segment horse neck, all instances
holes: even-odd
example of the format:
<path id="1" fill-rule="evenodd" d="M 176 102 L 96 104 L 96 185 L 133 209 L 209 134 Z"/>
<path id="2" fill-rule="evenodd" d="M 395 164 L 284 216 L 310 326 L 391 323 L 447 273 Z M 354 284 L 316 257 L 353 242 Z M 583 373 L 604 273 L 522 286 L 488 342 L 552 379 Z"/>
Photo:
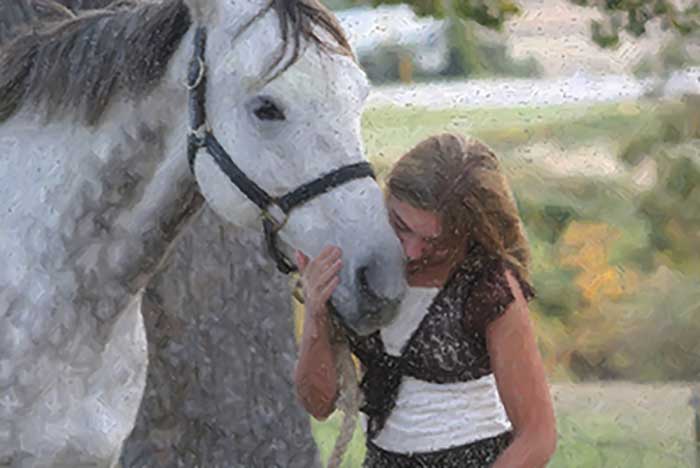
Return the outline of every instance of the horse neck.
<path id="1" fill-rule="evenodd" d="M 115 118 L 101 126 L 99 140 L 104 142 L 110 156 L 104 167 L 106 192 L 102 199 L 112 208 L 117 207 L 112 216 L 114 228 L 128 236 L 132 254 L 123 256 L 121 270 L 124 282 L 132 292 L 144 287 L 163 261 L 177 236 L 204 204 L 187 161 L 187 97 L 184 80 L 192 48 L 192 30 L 183 37 L 180 46 L 172 58 L 165 77 L 149 96 L 137 102 L 115 107 L 109 114 Z M 125 183 L 129 190 L 123 189 Z"/>
<path id="2" fill-rule="evenodd" d="M 57 195 L 34 207 L 32 216 L 41 217 L 36 211 L 60 213 L 55 223 L 62 232 L 60 243 L 54 250 L 66 253 L 46 261 L 47 269 L 74 269 L 85 289 L 114 298 L 115 303 L 121 304 L 146 285 L 166 256 L 177 235 L 202 205 L 202 199 L 188 165 L 186 152 L 187 120 L 187 94 L 183 82 L 191 49 L 192 35 L 189 31 L 172 57 L 165 75 L 149 94 L 135 100 L 117 96 L 97 126 L 77 126 L 74 117 L 56 121 L 38 129 L 25 139 L 31 142 L 33 137 L 59 149 L 61 165 L 57 175 L 42 182 L 55 186 Z M 83 267 L 72 259 L 96 258 L 89 262 L 95 275 L 82 275 Z M 32 165 L 43 164 L 40 145 L 36 143 Z M 25 117 L 33 119 L 29 112 L 18 119 L 19 128 L 27 127 Z M 43 224 L 51 225 L 51 218 L 48 214 Z"/>
<path id="3" fill-rule="evenodd" d="M 5 304 L 31 305 L 37 320 L 53 320 L 46 310 L 77 310 L 84 326 L 92 326 L 91 314 L 100 323 L 106 336 L 121 311 L 147 283 L 164 259 L 177 234 L 203 203 L 188 167 L 186 154 L 187 100 L 181 78 L 185 73 L 191 46 L 191 36 L 188 32 L 172 59 L 165 76 L 149 95 L 135 102 L 117 95 L 98 126 L 83 126 L 72 115 L 43 124 L 38 112 L 29 105 L 13 118 L 0 124 L 0 171 L 4 182 L 0 187 L 0 198 L 7 201 L 7 208 L 0 211 L 0 312 Z"/>

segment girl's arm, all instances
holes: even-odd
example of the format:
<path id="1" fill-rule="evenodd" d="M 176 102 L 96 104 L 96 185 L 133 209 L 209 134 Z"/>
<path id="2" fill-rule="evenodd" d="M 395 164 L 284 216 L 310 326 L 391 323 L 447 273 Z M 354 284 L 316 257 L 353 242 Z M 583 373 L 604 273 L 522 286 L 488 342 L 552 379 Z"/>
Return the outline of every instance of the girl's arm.
<path id="1" fill-rule="evenodd" d="M 514 300 L 506 309 L 504 313 L 486 326 L 486 340 L 492 369 L 496 379 L 498 390 L 509 418 L 514 427 L 514 439 L 508 447 L 498 458 L 493 466 L 495 468 L 528 468 L 545 467 L 555 451 L 557 437 L 555 416 L 549 389 L 539 351 L 537 347 L 529 310 L 518 281 L 510 271 L 506 270 L 505 274 Z"/>

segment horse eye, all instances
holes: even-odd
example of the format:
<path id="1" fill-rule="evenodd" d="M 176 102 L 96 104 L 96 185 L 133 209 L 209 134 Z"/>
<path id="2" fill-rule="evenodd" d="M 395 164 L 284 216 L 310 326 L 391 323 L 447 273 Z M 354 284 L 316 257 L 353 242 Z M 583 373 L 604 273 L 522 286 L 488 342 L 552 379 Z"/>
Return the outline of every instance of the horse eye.
<path id="1" fill-rule="evenodd" d="M 283 112 L 271 99 L 262 97 L 264 98 L 259 98 L 259 102 L 257 103 L 253 111 L 255 115 L 259 120 L 268 121 L 280 121 L 285 120 L 285 116 Z"/>

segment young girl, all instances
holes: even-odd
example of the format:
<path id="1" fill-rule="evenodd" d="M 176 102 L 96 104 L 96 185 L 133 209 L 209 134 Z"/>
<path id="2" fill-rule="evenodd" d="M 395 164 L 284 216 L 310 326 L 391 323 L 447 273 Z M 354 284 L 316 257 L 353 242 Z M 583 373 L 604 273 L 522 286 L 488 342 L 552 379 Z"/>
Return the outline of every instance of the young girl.
<path id="1" fill-rule="evenodd" d="M 513 198 L 496 156 L 483 144 L 450 133 L 426 139 L 401 158 L 392 169 L 387 180 L 387 205 L 390 221 L 403 246 L 407 262 L 406 278 L 412 287 L 395 322 L 364 338 L 345 329 L 352 351 L 362 363 L 363 377 L 360 386 L 365 400 L 361 410 L 366 416 L 367 452 L 364 467 L 545 467 L 556 447 L 555 419 L 548 386 L 536 343 L 527 303 L 535 294 L 528 281 L 529 249 Z M 337 284 L 343 254 L 331 245 L 312 261 L 299 252 L 296 258 L 302 272 L 306 307 L 305 325 L 295 379 L 299 399 L 310 414 L 322 420 L 332 413 L 338 390 L 326 303 Z"/>

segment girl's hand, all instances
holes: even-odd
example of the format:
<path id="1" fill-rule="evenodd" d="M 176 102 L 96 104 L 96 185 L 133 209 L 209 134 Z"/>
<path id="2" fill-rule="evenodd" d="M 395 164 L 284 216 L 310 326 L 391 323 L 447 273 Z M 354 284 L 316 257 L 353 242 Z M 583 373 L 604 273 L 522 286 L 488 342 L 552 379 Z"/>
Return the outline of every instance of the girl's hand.
<path id="1" fill-rule="evenodd" d="M 340 280 L 338 274 L 342 268 L 341 249 L 334 246 L 327 246 L 320 252 L 319 256 L 311 260 L 300 251 L 295 252 L 295 259 L 302 277 L 303 294 L 306 302 L 307 310 L 315 316 L 319 315 L 324 316 L 327 314 L 327 302 L 338 285 Z"/>
<path id="2" fill-rule="evenodd" d="M 339 283 L 338 273 L 342 265 L 340 248 L 326 246 L 315 259 L 310 260 L 302 252 L 295 252 L 295 259 L 301 275 L 305 306 L 305 318 L 299 352 L 299 359 L 294 376 L 296 392 L 300 402 L 309 413 L 320 420 L 324 420 L 333 412 L 338 392 L 335 353 L 332 341 L 333 328 L 328 316 L 327 302 Z"/>

